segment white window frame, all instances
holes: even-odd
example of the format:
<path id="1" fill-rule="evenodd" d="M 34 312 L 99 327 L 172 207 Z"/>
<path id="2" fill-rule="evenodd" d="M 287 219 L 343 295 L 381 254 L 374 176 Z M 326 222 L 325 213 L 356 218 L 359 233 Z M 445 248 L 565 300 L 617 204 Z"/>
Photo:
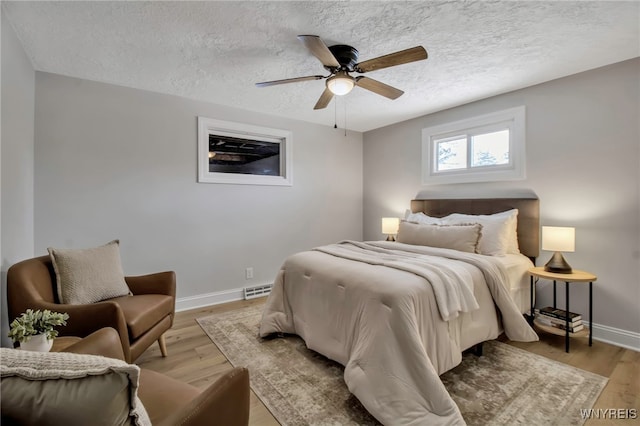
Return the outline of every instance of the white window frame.
<path id="1" fill-rule="evenodd" d="M 293 140 L 291 131 L 270 128 L 202 117 L 198 117 L 198 183 L 216 183 L 262 185 L 293 186 L 292 149 Z M 280 176 L 275 176 L 233 173 L 215 172 L 209 172 L 209 138 L 211 134 L 218 135 L 247 138 L 281 144 L 280 149 Z"/>
<path id="2" fill-rule="evenodd" d="M 519 180 L 525 178 L 525 106 L 520 106 L 476 117 L 426 128 L 422 129 L 422 185 Z M 450 137 L 467 135 L 467 137 L 479 134 L 489 133 L 509 128 L 509 163 L 503 165 L 470 167 L 471 152 L 467 153 L 467 168 L 461 169 L 437 171 L 437 165 L 438 158 L 437 151 L 437 142 Z"/>

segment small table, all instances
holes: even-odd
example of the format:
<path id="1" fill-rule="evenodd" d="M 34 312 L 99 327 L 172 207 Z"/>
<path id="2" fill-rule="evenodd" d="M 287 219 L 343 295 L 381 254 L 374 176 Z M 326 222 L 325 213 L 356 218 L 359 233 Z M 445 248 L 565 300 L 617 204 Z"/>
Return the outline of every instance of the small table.
<path id="1" fill-rule="evenodd" d="M 545 271 L 543 267 L 533 267 L 528 270 L 530 278 L 531 309 L 530 313 L 532 324 L 535 318 L 534 285 L 534 277 L 553 280 L 554 289 L 553 306 L 556 309 L 556 281 L 565 281 L 566 304 L 565 309 L 566 313 L 570 311 L 569 298 L 569 284 L 573 282 L 584 283 L 589 282 L 589 326 L 588 330 L 589 338 L 589 346 L 592 346 L 592 288 L 593 282 L 597 280 L 597 277 L 591 273 L 574 269 L 570 274 L 557 273 Z M 535 324 L 544 330 L 554 334 L 565 335 L 565 351 L 569 353 L 569 342 L 571 336 L 582 336 L 586 334 L 586 329 L 579 332 L 570 334 L 569 329 L 569 317 L 566 318 L 566 330 L 561 330 L 539 324 Z"/>

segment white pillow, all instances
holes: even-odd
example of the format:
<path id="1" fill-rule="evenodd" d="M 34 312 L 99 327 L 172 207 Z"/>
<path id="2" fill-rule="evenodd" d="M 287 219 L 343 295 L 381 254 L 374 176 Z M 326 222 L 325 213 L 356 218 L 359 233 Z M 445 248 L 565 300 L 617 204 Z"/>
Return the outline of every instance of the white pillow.
<path id="1" fill-rule="evenodd" d="M 518 218 L 519 209 L 513 209 L 506 211 L 494 214 L 495 215 L 487 215 L 490 217 L 500 218 L 501 217 L 507 217 L 509 221 L 508 220 L 509 232 L 509 239 L 507 253 L 510 254 L 520 254 L 517 232 Z"/>
<path id="2" fill-rule="evenodd" d="M 478 244 L 479 253 L 486 255 L 499 256 L 503 256 L 507 254 L 520 254 L 517 239 L 517 221 L 518 209 L 511 210 L 490 215 L 474 215 L 454 213 L 444 218 L 444 223 L 449 224 L 472 223 L 478 223 L 482 225 L 482 235 Z"/>
<path id="3" fill-rule="evenodd" d="M 431 224 L 421 224 L 405 221 L 401 221 L 398 232 L 397 241 L 401 243 L 451 249 L 461 251 L 473 253 L 477 253 L 478 244 L 482 230 L 482 225 L 478 224 L 443 225 Z"/>
<path id="4" fill-rule="evenodd" d="M 443 224 L 443 218 L 438 218 L 429 216 L 422 212 L 412 213 L 408 208 L 405 212 L 404 220 L 411 222 L 422 224 L 436 224 L 438 225 Z"/>

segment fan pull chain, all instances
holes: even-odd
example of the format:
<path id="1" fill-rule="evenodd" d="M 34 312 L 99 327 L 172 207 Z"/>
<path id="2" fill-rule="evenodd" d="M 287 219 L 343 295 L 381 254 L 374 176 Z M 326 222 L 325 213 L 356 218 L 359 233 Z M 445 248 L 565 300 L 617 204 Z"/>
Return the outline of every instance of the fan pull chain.
<path id="1" fill-rule="evenodd" d="M 347 134 L 347 103 L 345 99 L 344 104 L 344 135 L 346 138 Z"/>
<path id="2" fill-rule="evenodd" d="M 346 98 L 343 102 L 344 108 L 344 135 L 346 138 L 347 134 L 347 105 Z M 337 105 L 338 101 L 337 97 L 333 97 L 334 107 L 334 129 L 338 129 L 337 122 Z"/>

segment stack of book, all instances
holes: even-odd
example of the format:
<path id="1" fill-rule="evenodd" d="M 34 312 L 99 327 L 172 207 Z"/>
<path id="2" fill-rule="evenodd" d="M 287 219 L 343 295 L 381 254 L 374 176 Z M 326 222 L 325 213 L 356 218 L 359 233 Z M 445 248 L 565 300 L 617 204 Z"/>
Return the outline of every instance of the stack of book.
<path id="1" fill-rule="evenodd" d="M 557 309 L 552 307 L 545 307 L 540 309 L 535 309 L 535 321 L 540 324 L 555 328 L 562 330 L 566 330 L 566 310 Z M 572 333 L 578 332 L 585 328 L 580 314 L 569 312 L 569 332 Z"/>

